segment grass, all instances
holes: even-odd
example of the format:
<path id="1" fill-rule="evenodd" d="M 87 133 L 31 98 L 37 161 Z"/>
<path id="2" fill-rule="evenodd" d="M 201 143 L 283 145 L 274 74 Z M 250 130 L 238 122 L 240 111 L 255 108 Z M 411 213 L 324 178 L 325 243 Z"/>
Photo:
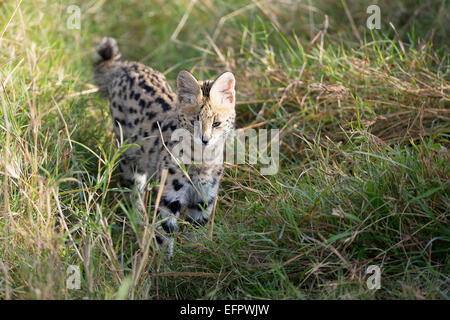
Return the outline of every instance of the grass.
<path id="1" fill-rule="evenodd" d="M 450 133 L 448 31 L 442 27 L 448 20 L 448 4 L 444 1 L 380 1 L 383 28 L 372 32 L 365 27 L 367 1 L 187 1 L 14 1 L 0 2 L 0 102 L 0 179 L 0 299 L 318 299 L 449 299 L 449 213 Z M 107 101 L 99 97 L 91 80 L 91 57 L 93 48 L 104 34 L 118 38 L 124 59 L 138 60 L 164 72 L 172 84 L 179 69 L 189 69 L 201 78 L 213 77 L 225 69 L 233 70 L 237 79 L 237 127 L 280 128 L 280 167 L 277 175 L 261 176 L 258 165 L 227 165 L 216 210 L 213 237 L 209 237 L 211 225 L 197 230 L 185 229 L 197 235 L 198 243 L 177 242 L 174 259 L 167 261 L 151 242 L 153 211 L 156 194 L 148 193 L 149 216 L 141 216 L 125 204 L 116 173 L 117 158 L 126 146 L 119 146 L 113 136 Z M 381 267 L 381 290 L 368 290 L 365 271 L 370 264 Z M 81 30 L 67 29 L 67 7 L 73 3 L 81 8 Z M 65 286 L 71 264 L 81 268 L 81 290 L 71 290 Z"/>

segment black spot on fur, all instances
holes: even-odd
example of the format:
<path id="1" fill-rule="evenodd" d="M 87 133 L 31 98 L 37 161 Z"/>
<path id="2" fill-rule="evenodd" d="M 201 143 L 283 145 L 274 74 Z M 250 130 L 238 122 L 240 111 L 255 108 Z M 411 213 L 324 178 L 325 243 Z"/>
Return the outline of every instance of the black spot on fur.
<path id="1" fill-rule="evenodd" d="M 162 106 L 163 111 L 169 111 L 171 109 L 171 105 L 166 101 L 163 98 L 159 97 L 155 100 L 155 101 L 160 104 L 161 104 L 161 108 Z"/>
<path id="2" fill-rule="evenodd" d="M 127 69 L 124 69 L 126 73 L 126 77 L 128 81 L 130 89 L 131 88 L 133 87 L 135 82 L 135 78 L 130 76 L 128 72 L 128 71 L 125 70 Z"/>
<path id="3" fill-rule="evenodd" d="M 176 173 L 176 170 L 172 168 L 169 168 L 168 170 L 169 174 L 173 174 L 172 175 Z"/>
<path id="4" fill-rule="evenodd" d="M 177 180 L 179 179 L 174 179 L 172 183 L 175 190 L 176 191 L 180 190 L 183 186 L 184 185 Z"/>
<path id="5" fill-rule="evenodd" d="M 164 221 L 162 224 L 162 226 L 166 233 L 170 234 L 174 232 L 176 228 L 176 226 L 175 225 L 168 222 L 169 221 Z"/>
<path id="6" fill-rule="evenodd" d="M 181 205 L 179 201 L 174 201 L 168 204 L 170 205 L 166 206 L 171 210 L 171 212 L 175 214 L 176 213 L 180 211 L 181 207 Z"/>
<path id="7" fill-rule="evenodd" d="M 156 115 L 156 113 L 152 112 L 146 112 L 145 116 L 146 115 L 148 120 L 152 120 Z"/>
<path id="8" fill-rule="evenodd" d="M 156 240 L 159 245 L 163 244 L 163 238 L 162 240 L 161 236 L 157 235 L 155 235 Z"/>
<path id="9" fill-rule="evenodd" d="M 209 97 L 211 88 L 214 82 L 209 80 L 204 82 L 201 88 L 203 96 L 205 97 Z"/>
<path id="10" fill-rule="evenodd" d="M 151 94 L 152 96 L 155 92 L 155 90 L 144 82 L 145 81 L 141 81 L 139 84 L 140 87 L 146 91 L 146 92 Z"/>
<path id="11" fill-rule="evenodd" d="M 173 126 L 174 125 L 172 121 L 170 122 L 169 123 L 162 127 L 162 131 L 166 131 L 168 128 Z"/>
<path id="12" fill-rule="evenodd" d="M 104 61 L 109 60 L 113 58 L 113 47 L 110 45 L 109 45 L 102 47 L 99 51 L 98 49 L 98 53 L 102 58 Z"/>

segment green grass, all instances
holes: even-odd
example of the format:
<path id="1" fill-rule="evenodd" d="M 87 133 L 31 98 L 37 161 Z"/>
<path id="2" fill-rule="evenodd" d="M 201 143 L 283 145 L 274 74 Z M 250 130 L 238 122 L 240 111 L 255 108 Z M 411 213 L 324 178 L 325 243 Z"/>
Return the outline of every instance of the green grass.
<path id="1" fill-rule="evenodd" d="M 366 10 L 371 1 L 299 1 L 197 1 L 187 13 L 191 1 L 15 1 L 0 2 L 0 179 L 0 299 L 117 299 L 448 299 L 449 291 L 450 123 L 450 99 L 448 43 L 448 4 L 444 1 L 380 1 L 382 29 L 371 32 L 365 28 Z M 226 68 L 234 72 L 237 80 L 237 127 L 280 128 L 280 171 L 274 176 L 261 176 L 258 165 L 227 165 L 217 205 L 212 241 L 208 236 L 212 225 L 197 230 L 185 229 L 195 235 L 199 243 L 177 242 L 174 259 L 167 261 L 151 240 L 154 193 L 148 193 L 149 216 L 141 216 L 125 204 L 123 192 L 118 186 L 117 157 L 125 146 L 118 146 L 112 132 L 107 101 L 98 96 L 91 81 L 91 58 L 93 49 L 104 34 L 118 38 L 123 58 L 141 61 L 165 73 L 172 85 L 179 70 L 190 69 L 200 78 L 214 77 Z M 365 269 L 370 265 L 379 265 L 382 271 L 381 290 L 367 289 Z M 66 289 L 66 269 L 71 265 L 82 268 L 81 290 Z M 67 7 L 73 3 L 81 7 L 81 30 L 67 29 Z M 347 6 L 357 30 L 353 30 L 343 4 Z"/>

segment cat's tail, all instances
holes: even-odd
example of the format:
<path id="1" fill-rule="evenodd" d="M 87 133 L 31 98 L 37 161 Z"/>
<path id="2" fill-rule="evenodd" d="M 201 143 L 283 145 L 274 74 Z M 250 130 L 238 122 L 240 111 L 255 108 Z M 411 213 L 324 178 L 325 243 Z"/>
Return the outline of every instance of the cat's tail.
<path id="1" fill-rule="evenodd" d="M 93 76 L 94 82 L 98 87 L 101 94 L 106 95 L 108 94 L 108 84 L 110 84 L 112 79 L 116 73 L 118 68 L 120 64 L 119 60 L 120 58 L 120 54 L 117 42 L 114 38 L 108 37 L 104 37 L 97 48 L 94 54 L 93 72 Z"/>

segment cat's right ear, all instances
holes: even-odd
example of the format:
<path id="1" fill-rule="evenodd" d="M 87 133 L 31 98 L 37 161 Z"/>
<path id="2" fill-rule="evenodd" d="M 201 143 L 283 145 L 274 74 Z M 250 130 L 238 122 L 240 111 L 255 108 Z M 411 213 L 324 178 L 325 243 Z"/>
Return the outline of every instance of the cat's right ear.
<path id="1" fill-rule="evenodd" d="M 202 97 L 202 92 L 200 86 L 198 82 L 192 74 L 185 70 L 179 72 L 177 79 L 177 93 L 179 102 L 182 107 L 194 106 L 198 105 Z"/>

